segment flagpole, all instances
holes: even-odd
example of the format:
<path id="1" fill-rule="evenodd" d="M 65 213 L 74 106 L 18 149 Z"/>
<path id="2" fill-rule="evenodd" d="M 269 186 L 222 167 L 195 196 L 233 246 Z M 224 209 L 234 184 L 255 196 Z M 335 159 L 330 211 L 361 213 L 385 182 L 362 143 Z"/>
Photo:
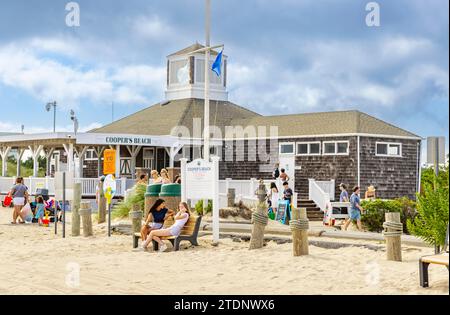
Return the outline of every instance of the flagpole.
<path id="1" fill-rule="evenodd" d="M 209 0 L 205 0 L 205 7 L 206 11 L 205 18 L 205 33 L 206 37 L 205 42 L 206 49 L 205 54 L 205 79 L 204 112 L 204 159 L 209 162 L 210 158 L 210 138 L 209 125 L 210 109 L 209 90 L 210 86 L 209 73 L 210 45 L 210 25 L 211 19 L 210 15 L 211 1 Z"/>

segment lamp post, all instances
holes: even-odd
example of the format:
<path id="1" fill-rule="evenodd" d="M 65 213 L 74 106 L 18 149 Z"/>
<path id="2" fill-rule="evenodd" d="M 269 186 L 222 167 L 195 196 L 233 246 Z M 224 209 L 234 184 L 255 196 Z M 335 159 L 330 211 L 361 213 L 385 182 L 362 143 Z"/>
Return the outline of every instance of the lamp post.
<path id="1" fill-rule="evenodd" d="M 78 126 L 79 126 L 78 124 L 78 120 L 76 116 L 74 111 L 72 109 L 70 112 L 70 117 L 73 123 L 74 127 L 74 132 L 75 136 L 77 134 Z"/>
<path id="2" fill-rule="evenodd" d="M 46 111 L 48 112 L 50 111 L 52 106 L 53 106 L 54 115 L 53 120 L 53 131 L 55 134 L 56 130 L 56 110 L 57 102 L 55 101 L 53 102 L 51 102 L 47 103 L 46 107 Z"/>

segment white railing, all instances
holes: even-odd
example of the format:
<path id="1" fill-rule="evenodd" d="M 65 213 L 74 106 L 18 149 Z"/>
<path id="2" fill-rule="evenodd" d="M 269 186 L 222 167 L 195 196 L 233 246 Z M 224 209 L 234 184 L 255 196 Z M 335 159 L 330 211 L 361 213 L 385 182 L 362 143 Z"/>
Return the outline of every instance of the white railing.
<path id="1" fill-rule="evenodd" d="M 316 183 L 324 192 L 329 194 L 331 202 L 335 200 L 335 180 L 333 179 L 329 181 L 316 181 Z"/>
<path id="2" fill-rule="evenodd" d="M 54 178 L 50 177 L 43 177 L 39 178 L 31 177 L 24 178 L 24 183 L 28 188 L 31 195 L 35 195 L 36 189 L 41 188 L 48 189 L 50 195 L 55 195 L 55 182 Z M 82 197 L 92 197 L 96 195 L 96 190 L 98 182 L 98 178 L 75 178 L 75 182 L 80 182 L 82 187 Z M 121 197 L 125 196 L 125 191 L 130 188 L 134 186 L 135 180 L 125 178 L 116 179 L 116 196 Z M 0 177 L 0 194 L 7 194 L 11 189 L 15 182 L 16 177 Z"/>
<path id="3" fill-rule="evenodd" d="M 321 210 L 326 212 L 327 210 L 331 208 L 330 195 L 327 193 L 323 191 L 323 190 L 317 183 L 314 179 L 309 179 L 309 199 L 315 202 L 315 203 Z"/>

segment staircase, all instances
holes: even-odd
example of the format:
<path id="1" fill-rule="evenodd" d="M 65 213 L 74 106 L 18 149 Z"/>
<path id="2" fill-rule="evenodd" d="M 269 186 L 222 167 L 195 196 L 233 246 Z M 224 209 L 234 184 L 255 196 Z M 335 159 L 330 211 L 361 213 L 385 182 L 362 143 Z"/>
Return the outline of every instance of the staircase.
<path id="1" fill-rule="evenodd" d="M 300 199 L 297 203 L 297 207 L 300 208 L 306 208 L 307 212 L 307 216 L 310 221 L 323 221 L 324 213 L 314 202 L 315 201 L 304 199 Z"/>

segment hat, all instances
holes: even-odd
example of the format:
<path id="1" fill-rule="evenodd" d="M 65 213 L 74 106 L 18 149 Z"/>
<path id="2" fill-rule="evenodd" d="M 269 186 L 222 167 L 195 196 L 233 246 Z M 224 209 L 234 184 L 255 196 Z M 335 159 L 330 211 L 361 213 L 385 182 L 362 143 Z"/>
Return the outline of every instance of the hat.
<path id="1" fill-rule="evenodd" d="M 368 191 L 371 192 L 375 192 L 376 190 L 374 186 L 372 185 L 371 184 L 368 188 Z"/>

